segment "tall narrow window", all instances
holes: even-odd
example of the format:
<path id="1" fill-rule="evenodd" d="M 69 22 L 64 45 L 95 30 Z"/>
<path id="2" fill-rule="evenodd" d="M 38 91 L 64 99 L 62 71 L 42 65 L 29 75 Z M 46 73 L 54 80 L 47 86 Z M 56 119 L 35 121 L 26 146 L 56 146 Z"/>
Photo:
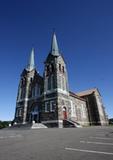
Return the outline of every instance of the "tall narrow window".
<path id="1" fill-rule="evenodd" d="M 49 64 L 46 68 L 46 76 L 50 75 L 49 74 Z"/>
<path id="2" fill-rule="evenodd" d="M 61 71 L 61 64 L 59 64 L 59 71 Z"/>
<path id="3" fill-rule="evenodd" d="M 39 87 L 38 82 L 35 86 L 35 96 L 39 96 L 40 94 L 40 85 Z"/>
<path id="4" fill-rule="evenodd" d="M 55 77 L 53 74 L 52 78 L 53 84 L 53 89 L 57 88 L 56 87 L 56 84 Z"/>
<path id="5" fill-rule="evenodd" d="M 18 108 L 16 111 L 16 117 L 21 117 L 22 115 L 22 108 Z"/>
<path id="6" fill-rule="evenodd" d="M 53 79 L 53 75 L 51 75 L 51 89 L 53 89 L 53 82 L 54 84 Z"/>
<path id="7" fill-rule="evenodd" d="M 38 96 L 38 84 L 36 84 L 35 87 L 35 96 Z"/>
<path id="8" fill-rule="evenodd" d="M 22 115 L 22 109 L 21 107 L 18 111 L 18 116 L 21 117 Z"/>
<path id="9" fill-rule="evenodd" d="M 33 87 L 32 90 L 32 97 L 35 97 L 35 87 Z"/>
<path id="10" fill-rule="evenodd" d="M 49 102 L 45 102 L 45 112 L 49 112 L 50 110 L 50 106 Z"/>
<path id="11" fill-rule="evenodd" d="M 22 94 L 23 96 L 22 92 L 23 92 L 21 87 L 21 91 L 20 98 L 21 99 L 23 98 Z"/>
<path id="12" fill-rule="evenodd" d="M 25 88 L 23 88 L 22 91 L 22 97 L 24 100 L 25 96 Z"/>
<path id="13" fill-rule="evenodd" d="M 48 89 L 48 77 L 46 77 L 45 82 L 45 88 L 47 92 Z"/>
<path id="14" fill-rule="evenodd" d="M 53 73 L 54 71 L 54 66 L 55 65 L 51 64 L 52 70 Z"/>
<path id="15" fill-rule="evenodd" d="M 48 90 L 51 90 L 51 76 L 49 76 L 48 79 Z"/>
<path id="16" fill-rule="evenodd" d="M 64 66 L 62 66 L 62 71 L 64 74 Z"/>
<path id="17" fill-rule="evenodd" d="M 21 92 L 20 99 L 24 99 L 25 97 L 25 87 L 23 87 L 22 89 L 21 87 Z"/>
<path id="18" fill-rule="evenodd" d="M 32 83 L 33 79 L 34 78 L 30 78 L 30 82 Z"/>
<path id="19" fill-rule="evenodd" d="M 49 68 L 50 74 L 52 71 L 52 65 L 50 63 Z"/>
<path id="20" fill-rule="evenodd" d="M 52 101 L 50 103 L 50 111 L 53 112 L 55 111 L 55 103 L 56 102 Z"/>
<path id="21" fill-rule="evenodd" d="M 20 100 L 21 98 L 21 86 L 19 89 L 18 98 L 16 99 Z"/>
<path id="22" fill-rule="evenodd" d="M 54 89 L 55 87 L 55 76 L 53 75 L 51 75 L 51 89 Z"/>

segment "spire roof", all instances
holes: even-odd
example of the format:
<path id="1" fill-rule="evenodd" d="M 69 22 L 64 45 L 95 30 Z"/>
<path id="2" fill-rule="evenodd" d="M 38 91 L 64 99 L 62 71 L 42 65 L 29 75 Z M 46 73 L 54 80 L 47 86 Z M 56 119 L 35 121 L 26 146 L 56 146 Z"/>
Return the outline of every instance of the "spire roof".
<path id="1" fill-rule="evenodd" d="M 26 69 L 29 71 L 33 70 L 35 68 L 34 55 L 34 48 L 32 48 L 32 49 L 29 60 L 28 64 Z"/>
<path id="2" fill-rule="evenodd" d="M 55 32 L 54 31 L 52 38 L 51 49 L 50 53 L 53 55 L 58 56 L 59 54 L 59 50 L 56 36 Z"/>

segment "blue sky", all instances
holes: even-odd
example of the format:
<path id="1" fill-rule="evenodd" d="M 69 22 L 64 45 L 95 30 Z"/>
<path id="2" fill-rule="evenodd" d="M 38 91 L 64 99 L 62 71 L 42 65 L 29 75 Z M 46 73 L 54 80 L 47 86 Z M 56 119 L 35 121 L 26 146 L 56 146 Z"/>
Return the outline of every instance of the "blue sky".
<path id="1" fill-rule="evenodd" d="M 43 63 L 48 54 L 50 50 L 51 36 L 52 36 L 53 28 L 55 28 L 58 42 L 60 50 L 63 53 L 65 60 L 66 58 L 69 80 L 70 90 L 77 92 L 91 88 L 98 87 L 101 93 L 106 110 L 109 117 L 113 117 L 113 70 L 112 72 L 113 64 L 113 0 L 9 0 L 1 0 L 0 3 L 0 78 L 0 120 L 12 120 L 14 116 L 16 100 L 17 90 L 21 72 L 26 65 L 28 61 L 32 46 L 35 48 L 35 61 L 37 68 L 42 76 L 44 65 Z"/>

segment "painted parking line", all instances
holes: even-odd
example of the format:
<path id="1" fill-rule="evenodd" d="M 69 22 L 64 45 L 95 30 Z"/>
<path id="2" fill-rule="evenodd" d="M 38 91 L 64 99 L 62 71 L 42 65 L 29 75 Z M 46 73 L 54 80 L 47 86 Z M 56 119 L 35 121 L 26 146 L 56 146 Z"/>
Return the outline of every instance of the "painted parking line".
<path id="1" fill-rule="evenodd" d="M 85 141 L 80 141 L 80 143 L 92 144 L 96 144 L 100 145 L 98 144 L 103 145 L 113 145 L 113 143 L 109 143 L 99 142 Z"/>
<path id="2" fill-rule="evenodd" d="M 1 136 L 0 139 L 3 139 L 5 137 Z"/>
<path id="3" fill-rule="evenodd" d="M 96 134 L 96 136 L 105 136 L 106 134 L 107 133 L 103 133 L 99 134 Z"/>
<path id="4" fill-rule="evenodd" d="M 109 138 L 101 137 L 88 137 L 92 139 L 96 139 L 109 140 L 113 140 L 113 138 Z"/>
<path id="5" fill-rule="evenodd" d="M 0 139 L 4 139 L 11 138 L 21 138 L 23 136 L 21 135 L 11 135 L 7 136 L 0 136 Z"/>
<path id="6" fill-rule="evenodd" d="M 102 154 L 109 155 L 113 155 L 113 153 L 108 152 L 104 152 L 92 150 L 85 150 L 74 148 L 67 148 L 66 146 L 65 150 L 73 151 L 82 152 L 92 153 L 97 154 Z"/>
<path id="7" fill-rule="evenodd" d="M 22 135 L 10 135 L 9 138 L 15 138 L 22 137 Z"/>

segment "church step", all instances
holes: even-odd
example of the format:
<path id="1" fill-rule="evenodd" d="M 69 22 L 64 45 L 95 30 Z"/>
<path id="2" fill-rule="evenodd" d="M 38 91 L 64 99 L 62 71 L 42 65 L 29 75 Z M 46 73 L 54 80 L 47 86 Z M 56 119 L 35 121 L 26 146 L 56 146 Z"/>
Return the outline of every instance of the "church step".
<path id="1" fill-rule="evenodd" d="M 44 128 L 48 128 L 48 127 L 41 123 L 34 123 L 33 125 L 32 123 L 31 129 Z"/>
<path id="2" fill-rule="evenodd" d="M 63 120 L 64 129 L 66 126 L 66 128 L 69 127 L 82 128 L 82 126 L 78 123 L 70 119 L 67 119 Z"/>

